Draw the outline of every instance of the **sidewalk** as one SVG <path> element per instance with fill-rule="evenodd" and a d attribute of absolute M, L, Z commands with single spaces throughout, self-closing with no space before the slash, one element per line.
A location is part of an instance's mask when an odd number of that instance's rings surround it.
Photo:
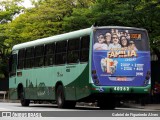
<path fill-rule="evenodd" d="M 133 108 L 144 109 L 156 110 L 160 110 L 160 104 L 146 104 L 145 106 L 141 106 L 141 104 L 134 104 L 128 103 L 124 103 L 124 105 L 122 106 L 127 107 Z"/>
<path fill-rule="evenodd" d="M 160 104 L 146 104 L 145 106 L 141 106 L 141 104 L 131 103 L 125 103 L 123 104 L 119 107 L 132 108 L 144 109 L 155 110 L 160 110 Z M 5 99 L 0 99 L 0 102 L 17 103 L 21 102 L 18 100 L 11 100 L 7 99 L 3 100 Z M 89 106 L 96 107 L 96 104 L 86 103 L 80 102 L 82 103 L 77 103 L 78 105 L 83 106 Z"/>
<path fill-rule="evenodd" d="M 13 103 L 19 103 L 19 100 L 11 100 L 7 99 L 3 100 L 5 99 L 0 99 L 0 102 L 4 102 Z"/>

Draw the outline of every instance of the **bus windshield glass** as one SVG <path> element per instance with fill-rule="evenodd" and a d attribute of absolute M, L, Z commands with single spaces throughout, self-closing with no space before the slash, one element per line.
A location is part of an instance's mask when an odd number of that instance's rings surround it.
<path fill-rule="evenodd" d="M 146 30 L 137 29 L 131 28 L 127 29 L 127 28 L 108 28 L 104 29 L 99 29 L 95 30 L 93 39 L 92 66 L 92 71 L 96 71 L 94 75 L 92 76 L 93 80 L 93 82 L 97 84 L 98 85 L 105 85 L 134 86 L 145 86 L 149 84 L 150 72 L 150 56 L 149 43 L 148 36 Z M 97 78 L 96 80 L 93 78 Z"/>

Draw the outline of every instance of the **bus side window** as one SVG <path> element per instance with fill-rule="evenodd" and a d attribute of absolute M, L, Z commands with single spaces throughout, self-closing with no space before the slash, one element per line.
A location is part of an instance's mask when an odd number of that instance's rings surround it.
<path fill-rule="evenodd" d="M 34 47 L 31 47 L 29 48 L 26 49 L 25 64 L 25 68 L 30 68 L 34 67 Z"/>
<path fill-rule="evenodd" d="M 12 54 L 9 60 L 9 67 L 10 77 L 13 76 L 17 75 L 16 74 L 17 64 L 17 54 Z"/>
<path fill-rule="evenodd" d="M 81 38 L 81 51 L 80 52 L 81 56 L 80 59 L 81 57 L 80 61 L 83 62 L 88 62 L 89 56 L 89 46 L 90 40 L 90 36 L 85 36 Z"/>
<path fill-rule="evenodd" d="M 80 43 L 80 39 L 78 38 L 70 40 L 68 42 L 68 50 L 67 59 L 67 63 L 78 63 L 79 61 L 79 55 Z"/>
<path fill-rule="evenodd" d="M 25 55 L 25 49 L 21 49 L 23 50 L 19 50 L 18 55 L 18 69 L 23 69 L 24 65 Z"/>
<path fill-rule="evenodd" d="M 44 45 L 40 46 L 36 46 L 35 49 L 35 62 L 34 63 L 35 67 L 40 67 L 44 65 Z"/>
<path fill-rule="evenodd" d="M 49 44 L 45 45 L 45 66 L 53 65 L 55 62 L 55 43 L 51 43 L 53 44 Z"/>
<path fill-rule="evenodd" d="M 67 48 L 66 50 L 67 46 L 67 41 L 59 41 L 61 42 L 57 42 L 56 45 L 56 59 L 55 63 L 58 64 L 65 64 L 66 63 L 67 55 L 67 51 L 66 53 Z"/>

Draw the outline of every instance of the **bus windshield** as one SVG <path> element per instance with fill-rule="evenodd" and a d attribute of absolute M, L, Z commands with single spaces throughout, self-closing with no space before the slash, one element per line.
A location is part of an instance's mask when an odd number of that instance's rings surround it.
<path fill-rule="evenodd" d="M 110 85 L 131 86 L 144 86 L 148 85 L 150 76 L 150 57 L 149 42 L 147 32 L 144 30 L 139 29 L 115 28 L 108 28 L 104 29 L 99 29 L 95 30 L 93 39 L 92 66 L 92 71 L 96 71 L 96 84 L 99 85 Z M 94 77 L 95 77 L 93 74 L 93 80 L 95 83 Z"/>
<path fill-rule="evenodd" d="M 94 35 L 94 44 L 93 49 L 96 50 L 114 50 L 119 48 L 127 50 L 128 49 L 132 49 L 142 51 L 149 51 L 148 38 L 146 31 L 130 29 L 131 30 L 123 29 L 99 29 L 101 30 L 97 30 Z"/>

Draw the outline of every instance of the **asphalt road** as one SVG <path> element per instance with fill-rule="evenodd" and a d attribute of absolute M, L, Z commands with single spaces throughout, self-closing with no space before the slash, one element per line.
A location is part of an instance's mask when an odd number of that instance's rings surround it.
<path fill-rule="evenodd" d="M 62 118 L 71 117 L 126 117 L 127 114 L 127 117 L 137 117 L 136 115 L 140 115 L 138 117 L 148 117 L 151 112 L 151 115 L 153 115 L 149 117 L 153 117 L 157 118 L 158 115 L 160 118 L 160 109 L 159 111 L 151 109 L 147 109 L 129 108 L 124 108 L 120 107 L 115 109 L 116 110 L 101 110 L 97 107 L 91 106 L 78 106 L 78 105 L 73 109 L 61 109 L 57 108 L 57 105 L 53 104 L 30 104 L 30 106 L 28 107 L 22 107 L 20 103 L 10 103 L 0 102 L 0 120 L 9 120 L 5 118 L 7 118 L 7 115 L 16 118 L 27 117 L 38 118 L 35 120 L 39 120 L 39 118 L 46 117 L 64 117 Z"/>
<path fill-rule="evenodd" d="M 101 110 L 97 107 L 93 106 L 77 105 L 76 106 L 74 109 L 59 109 L 56 104 L 33 104 L 31 103 L 29 107 L 22 107 L 20 103 L 12 103 L 4 102 L 0 102 L 0 111 L 107 111 L 105 112 L 110 111 L 127 111 L 125 110 L 130 111 L 158 111 L 156 110 L 150 109 L 134 108 L 118 107 L 114 110 Z"/>
<path fill-rule="evenodd" d="M 73 109 L 59 109 L 56 104 L 35 104 L 31 103 L 29 106 L 30 107 L 22 107 L 20 103 L 14 103 L 4 102 L 0 102 L 0 111 L 103 111 L 101 110 L 97 107 L 93 106 L 79 105 L 75 105 L 77 106 Z M 118 107 L 114 110 L 102 110 L 105 111 L 127 111 L 125 110 L 130 111 L 156 111 L 158 110 L 148 109 L 150 108 L 145 109 L 139 108 L 122 107 Z M 158 111 L 160 111 L 159 109 Z"/>

